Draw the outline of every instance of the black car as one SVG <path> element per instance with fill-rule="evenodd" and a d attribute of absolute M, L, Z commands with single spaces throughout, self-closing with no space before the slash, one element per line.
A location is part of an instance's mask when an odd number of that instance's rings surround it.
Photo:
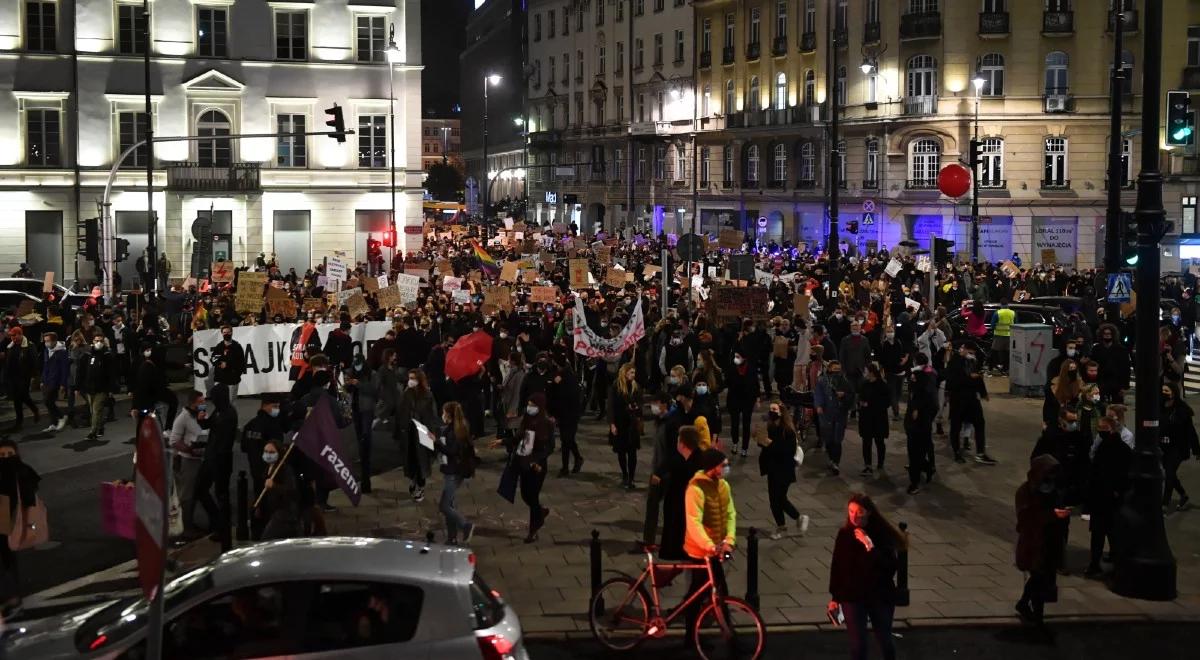
<path fill-rule="evenodd" d="M 1070 325 L 1068 315 L 1056 306 L 1015 303 L 1008 306 L 1016 313 L 1015 324 L 1036 323 L 1049 325 L 1053 328 L 1054 346 L 1061 349 Z M 984 317 L 988 332 L 978 342 L 984 351 L 990 350 L 993 337 L 994 326 L 993 315 L 1000 307 L 1000 303 L 984 303 Z M 955 332 L 955 338 L 966 337 L 966 321 L 960 308 L 948 312 L 947 319 Z"/>
<path fill-rule="evenodd" d="M 7 278 L 0 278 L 0 291 L 17 291 L 25 293 L 36 298 L 40 301 L 42 297 L 44 283 L 42 279 L 30 278 L 20 278 L 11 277 Z M 54 300 L 67 307 L 78 308 L 88 299 L 90 294 L 73 292 L 59 284 L 55 283 L 53 287 Z"/>
<path fill-rule="evenodd" d="M 41 301 L 40 297 L 32 296 L 26 293 L 20 291 L 0 290 L 0 312 L 14 311 L 19 307 L 22 302 L 31 302 L 36 307 Z"/>

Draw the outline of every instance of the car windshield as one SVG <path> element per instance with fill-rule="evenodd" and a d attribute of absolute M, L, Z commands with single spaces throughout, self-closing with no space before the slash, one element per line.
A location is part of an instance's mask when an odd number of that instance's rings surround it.
<path fill-rule="evenodd" d="M 127 597 L 117 601 L 93 614 L 79 628 L 75 637 L 76 648 L 82 652 L 96 649 L 124 639 L 142 627 L 151 601 L 141 597 Z M 212 587 L 211 573 L 213 569 L 211 565 L 205 565 L 187 573 L 168 583 L 165 588 L 165 608 L 167 612 L 198 595 L 209 591 Z"/>

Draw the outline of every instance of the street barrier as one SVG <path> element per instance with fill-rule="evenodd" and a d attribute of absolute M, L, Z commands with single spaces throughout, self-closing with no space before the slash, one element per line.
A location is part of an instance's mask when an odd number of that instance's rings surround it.
<path fill-rule="evenodd" d="M 903 549 L 898 552 L 897 583 L 897 595 L 896 604 L 900 606 L 908 606 L 910 602 L 909 580 L 908 569 L 908 549 Z M 908 524 L 903 521 L 899 523 L 899 529 L 906 539 L 908 538 Z M 904 547 L 907 548 L 907 542 Z"/>
<path fill-rule="evenodd" d="M 601 585 L 602 571 L 601 560 L 602 562 L 601 547 L 598 530 L 593 529 L 591 533 L 590 550 L 590 567 L 591 597 L 588 602 L 595 602 L 596 614 L 602 613 L 604 607 L 602 601 L 597 602 L 596 595 Z"/>

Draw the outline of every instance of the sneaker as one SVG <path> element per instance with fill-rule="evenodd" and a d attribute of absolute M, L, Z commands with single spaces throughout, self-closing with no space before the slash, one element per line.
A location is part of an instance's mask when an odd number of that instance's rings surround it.
<path fill-rule="evenodd" d="M 418 503 L 423 502 L 425 496 L 423 488 L 418 488 L 415 489 L 413 496 L 414 501 Z"/>
<path fill-rule="evenodd" d="M 55 424 L 51 424 L 41 431 L 43 433 L 55 433 L 58 429 Z"/>
<path fill-rule="evenodd" d="M 782 527 L 778 527 L 768 535 L 771 540 L 780 540 L 783 536 L 783 532 L 786 528 Z"/>
<path fill-rule="evenodd" d="M 835 476 L 840 475 L 840 469 L 838 465 L 834 464 L 830 464 L 829 469 L 831 475 Z"/>
<path fill-rule="evenodd" d="M 997 464 L 997 461 L 986 454 L 976 454 L 975 459 L 976 462 L 985 465 L 993 466 Z"/>
<path fill-rule="evenodd" d="M 745 459 L 748 455 L 748 449 L 743 447 L 740 451 L 740 456 Z"/>
<path fill-rule="evenodd" d="M 1096 565 L 1090 565 L 1084 570 L 1083 576 L 1088 579 L 1097 579 L 1103 576 L 1103 572 L 1100 566 Z"/>
<path fill-rule="evenodd" d="M 558 473 L 558 477 L 562 478 L 565 477 L 569 476 L 570 473 L 567 467 L 564 466 Z"/>
<path fill-rule="evenodd" d="M 805 535 L 808 530 L 810 522 L 810 516 L 806 515 L 802 515 L 799 519 L 798 524 L 799 530 L 801 535 Z"/>
<path fill-rule="evenodd" d="M 866 466 L 860 471 L 860 475 L 866 477 L 873 476 L 873 470 L 871 466 Z"/>
<path fill-rule="evenodd" d="M 1035 615 L 1029 603 L 1020 600 L 1015 606 L 1015 610 L 1021 619 L 1027 623 L 1035 621 L 1036 619 Z"/>
<path fill-rule="evenodd" d="M 325 513 L 332 513 L 337 511 L 336 507 L 330 504 L 326 503 L 320 505 L 321 510 Z"/>
<path fill-rule="evenodd" d="M 920 492 L 920 487 L 916 484 L 911 484 L 906 491 L 908 495 L 914 495 Z"/>
<path fill-rule="evenodd" d="M 64 429 L 67 424 L 67 420 L 65 417 L 61 417 L 54 426 L 54 431 L 60 431 Z"/>
<path fill-rule="evenodd" d="M 474 523 L 469 523 L 466 527 L 463 532 L 463 543 L 465 544 L 470 542 L 473 537 L 476 527 Z"/>

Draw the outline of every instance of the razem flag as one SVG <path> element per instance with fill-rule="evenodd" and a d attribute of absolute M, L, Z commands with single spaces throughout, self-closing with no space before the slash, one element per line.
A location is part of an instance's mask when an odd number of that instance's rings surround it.
<path fill-rule="evenodd" d="M 152 598 L 159 585 L 164 566 L 166 535 L 167 530 L 165 513 L 168 489 L 164 458 L 164 445 L 156 417 L 146 415 L 140 423 L 137 436 L 137 459 L 135 481 L 135 504 L 136 518 L 135 539 L 139 579 L 144 594 L 147 599 Z"/>
<path fill-rule="evenodd" d="M 361 484 L 351 468 L 351 459 L 342 448 L 341 435 L 333 416 L 331 396 L 323 392 L 315 403 L 294 440 L 295 445 L 309 458 L 331 474 L 354 505 L 358 505 L 361 495 Z"/>

